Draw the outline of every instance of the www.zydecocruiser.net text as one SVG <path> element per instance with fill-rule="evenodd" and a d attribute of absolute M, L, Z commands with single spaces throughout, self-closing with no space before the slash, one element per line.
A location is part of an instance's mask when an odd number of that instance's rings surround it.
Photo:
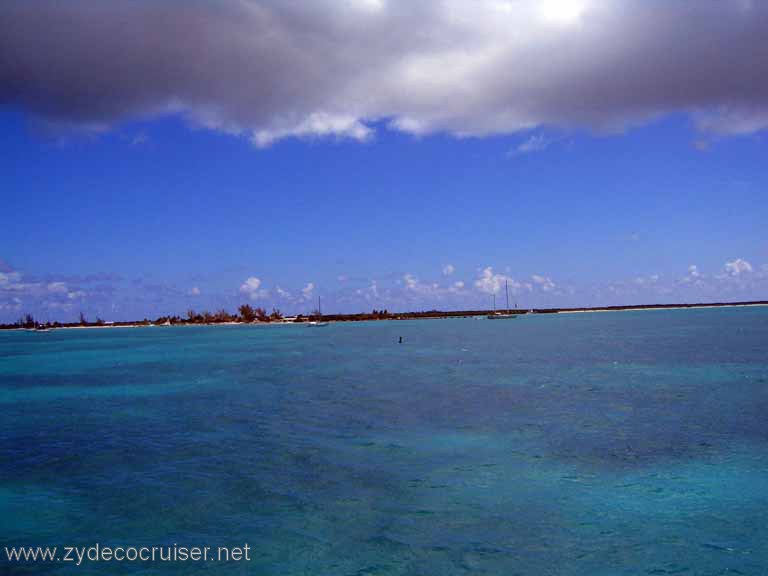
<path fill-rule="evenodd" d="M 104 546 L 97 544 L 88 546 L 29 547 L 25 546 L 13 547 L 5 547 L 5 559 L 9 562 L 31 563 L 36 562 L 51 562 L 62 563 L 67 562 L 79 566 L 87 562 L 230 562 L 251 561 L 251 547 L 247 544 L 234 547 L 190 546 L 180 546 L 175 544 L 171 546 Z"/>

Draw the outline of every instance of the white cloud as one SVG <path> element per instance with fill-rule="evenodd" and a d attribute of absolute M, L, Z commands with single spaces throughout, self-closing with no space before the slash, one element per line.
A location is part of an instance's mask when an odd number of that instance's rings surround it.
<path fill-rule="evenodd" d="M 696 115 L 696 125 L 702 132 L 728 136 L 750 134 L 765 129 L 768 125 L 768 110 L 763 109 L 753 110 L 741 108 L 733 108 L 726 106 L 722 106 L 706 113 L 700 113 Z M 709 141 L 701 140 L 706 145 L 703 149 L 709 148 Z"/>
<path fill-rule="evenodd" d="M 660 277 L 658 274 L 654 274 L 647 276 L 641 276 L 634 278 L 633 282 L 638 285 L 648 285 L 655 284 L 659 281 Z"/>
<path fill-rule="evenodd" d="M 361 142 L 369 140 L 373 134 L 373 130 L 354 117 L 347 115 L 336 115 L 325 112 L 313 112 L 306 118 L 292 126 L 258 130 L 252 135 L 252 141 L 257 147 L 264 148 L 269 146 L 278 140 L 290 137 L 304 138 L 313 137 L 324 137 L 333 136 L 338 138 L 355 140 Z"/>
<path fill-rule="evenodd" d="M 53 295 L 62 294 L 66 294 L 68 289 L 65 282 L 52 282 L 48 283 L 40 282 L 23 282 L 21 273 L 14 271 L 0 274 L 0 291 L 8 293 L 14 293 L 26 295 L 43 296 L 49 294 Z"/>
<path fill-rule="evenodd" d="M 201 291 L 199 287 L 195 286 L 194 286 L 189 290 L 188 295 L 191 296 L 197 296 L 201 295 Z"/>
<path fill-rule="evenodd" d="M 250 277 L 241 285 L 240 290 L 243 293 L 249 293 L 253 292 L 258 291 L 261 285 L 261 280 L 256 277 Z"/>
<path fill-rule="evenodd" d="M 5 311 L 17 311 L 21 309 L 22 301 L 17 297 L 13 297 L 10 301 L 4 302 L 0 302 L 0 310 Z"/>
<path fill-rule="evenodd" d="M 383 299 L 388 299 L 387 295 L 382 295 L 379 289 L 378 284 L 376 280 L 371 280 L 368 287 L 355 290 L 356 295 L 364 297 L 368 301 Z"/>
<path fill-rule="evenodd" d="M 406 293 L 413 296 L 422 297 L 433 299 L 441 299 L 448 296 L 458 295 L 464 292 L 464 283 L 461 281 L 456 281 L 446 286 L 442 286 L 435 282 L 421 282 L 418 278 L 411 274 L 405 274 L 402 279 Z"/>
<path fill-rule="evenodd" d="M 314 283 L 310 282 L 301 290 L 304 301 L 305 300 L 310 300 L 313 296 L 315 288 L 315 287 Z"/>
<path fill-rule="evenodd" d="M 442 272 L 444 276 L 447 276 L 452 275 L 455 271 L 455 267 L 451 264 L 447 264 L 443 267 Z"/>
<path fill-rule="evenodd" d="M 429 284 L 420 282 L 413 274 L 406 274 L 403 276 L 403 280 L 406 290 L 423 295 L 436 294 L 439 289 L 439 285 L 436 283 L 429 283 Z"/>
<path fill-rule="evenodd" d="M 284 299 L 289 300 L 293 298 L 291 293 L 285 290 L 279 286 L 276 287 L 276 292 L 279 297 Z"/>
<path fill-rule="evenodd" d="M 522 288 L 529 290 L 532 288 L 531 284 L 518 282 L 508 275 L 498 273 L 494 273 L 492 267 L 487 267 L 481 271 L 480 277 L 474 283 L 475 287 L 481 292 L 488 294 L 495 294 L 500 292 L 507 282 L 511 291 L 515 293 Z"/>
<path fill-rule="evenodd" d="M 23 305 L 26 311 L 33 312 L 41 310 L 71 310 L 74 302 L 81 302 L 87 297 L 103 295 L 105 287 L 95 286 L 91 289 L 87 289 L 77 286 L 72 286 L 71 282 L 59 280 L 47 281 L 40 280 L 24 281 L 23 276 L 20 272 L 7 270 L 0 273 L 0 311 L 6 312 L 15 311 Z M 79 280 L 79 282 L 92 282 L 101 281 L 94 276 Z"/>
<path fill-rule="evenodd" d="M 260 288 L 262 283 L 260 279 L 256 277 L 249 277 L 240 287 L 239 291 L 253 300 L 262 299 L 268 297 L 268 291 Z"/>
<path fill-rule="evenodd" d="M 508 155 L 513 156 L 517 156 L 536 152 L 540 152 L 546 149 L 551 142 L 542 135 L 534 135 L 529 138 L 510 151 Z"/>
<path fill-rule="evenodd" d="M 724 267 L 726 274 L 733 277 L 736 277 L 746 273 L 751 273 L 753 269 L 752 265 L 747 261 L 740 258 L 736 259 L 726 263 Z"/>
<path fill-rule="evenodd" d="M 506 276 L 499 274 L 494 274 L 492 267 L 486 267 L 482 272 L 480 277 L 475 282 L 475 287 L 482 292 L 490 294 L 494 294 L 498 292 Z"/>
<path fill-rule="evenodd" d="M 578 22 L 581 18 L 587 6 L 586 0 L 539 0 L 539 13 L 544 20 L 560 26 L 572 25 Z"/>
<path fill-rule="evenodd" d="M 21 277 L 20 273 L 16 272 L 8 272 L 6 273 L 0 272 L 0 287 L 7 286 L 13 283 L 16 283 L 20 281 Z"/>
<path fill-rule="evenodd" d="M 551 278 L 533 274 L 532 278 L 533 282 L 540 287 L 542 291 L 549 292 L 554 290 L 556 286 L 554 282 L 550 279 Z"/>
<path fill-rule="evenodd" d="M 64 293 L 69 292 L 66 283 L 62 282 L 52 282 L 47 285 L 47 290 L 52 293 Z"/>
<path fill-rule="evenodd" d="M 688 267 L 687 271 L 687 275 L 680 279 L 680 284 L 689 284 L 700 285 L 704 281 L 704 277 L 699 270 L 697 265 L 692 264 Z"/>

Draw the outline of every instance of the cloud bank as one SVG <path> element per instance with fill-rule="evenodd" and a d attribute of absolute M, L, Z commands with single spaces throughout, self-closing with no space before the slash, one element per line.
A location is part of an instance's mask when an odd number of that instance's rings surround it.
<path fill-rule="evenodd" d="M 0 16 L 0 103 L 22 108 L 39 117 L 69 126 L 103 129 L 124 120 L 179 114 L 195 125 L 248 137 L 261 147 L 286 137 L 339 137 L 365 141 L 379 125 L 414 134 L 449 133 L 460 137 L 506 134 L 541 126 L 619 130 L 674 111 L 690 114 L 701 130 L 719 134 L 748 133 L 768 128 L 768 3 L 749 0 L 645 0 L 402 0 L 136 0 L 118 3 L 95 0 L 5 0 Z"/>
<path fill-rule="evenodd" d="M 9 267 L 0 272 L 0 323 L 16 321 L 23 313 L 32 313 L 40 320 L 75 320 L 82 310 L 88 318 L 102 317 L 106 320 L 127 320 L 171 314 L 184 315 L 190 306 L 199 311 L 225 309 L 233 311 L 241 304 L 252 301 L 265 308 L 276 307 L 290 314 L 312 312 L 320 295 L 326 312 L 358 312 L 385 308 L 391 311 L 432 310 L 474 310 L 491 308 L 491 295 L 497 295 L 497 304 L 502 306 L 505 286 L 509 285 L 510 295 L 521 308 L 573 307 L 641 304 L 743 301 L 764 299 L 768 289 L 768 263 L 757 264 L 742 258 L 735 258 L 705 269 L 695 264 L 680 268 L 679 273 L 649 273 L 608 282 L 586 283 L 561 278 L 557 275 L 497 272 L 490 266 L 480 267 L 459 279 L 443 276 L 436 270 L 434 279 L 422 279 L 413 274 L 377 277 L 348 277 L 319 286 L 312 282 L 296 283 L 286 290 L 273 280 L 251 276 L 222 290 L 217 279 L 213 284 L 181 289 L 172 284 L 146 282 L 138 279 L 131 282 L 114 275 L 30 277 Z"/>

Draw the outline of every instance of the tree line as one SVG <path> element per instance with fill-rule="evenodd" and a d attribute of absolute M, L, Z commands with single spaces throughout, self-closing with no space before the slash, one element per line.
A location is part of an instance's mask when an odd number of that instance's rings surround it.
<path fill-rule="evenodd" d="M 164 315 L 153 320 L 147 319 L 124 322 L 106 322 L 98 317 L 93 321 L 89 321 L 84 313 L 80 312 L 78 321 L 66 323 L 58 322 L 39 322 L 30 314 L 26 314 L 14 323 L 8 324 L 0 324 L 0 329 L 26 328 L 31 329 L 42 327 L 52 328 L 59 327 L 73 327 L 80 326 L 89 327 L 109 325 L 121 326 L 138 325 L 184 325 L 234 323 L 266 323 L 284 321 L 284 316 L 280 310 L 274 307 L 271 312 L 261 307 L 253 307 L 247 303 L 238 307 L 237 313 L 230 313 L 224 309 L 213 312 L 207 310 L 201 311 L 189 309 L 185 316 L 173 315 Z M 388 319 L 397 317 L 385 310 L 374 309 L 371 313 L 323 315 L 323 319 L 339 321 L 372 320 Z M 307 315 L 299 314 L 293 320 L 298 323 L 320 319 L 320 313 L 317 309 Z"/>

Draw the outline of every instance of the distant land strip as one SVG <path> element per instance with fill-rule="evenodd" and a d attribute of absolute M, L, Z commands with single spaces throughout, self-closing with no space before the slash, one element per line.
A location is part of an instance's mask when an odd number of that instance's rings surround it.
<path fill-rule="evenodd" d="M 442 311 L 438 310 L 401 312 L 390 312 L 386 310 L 374 310 L 369 313 L 343 314 L 325 314 L 321 317 L 316 313 L 308 315 L 284 316 L 277 310 L 269 314 L 259 308 L 254 309 L 247 305 L 239 307 L 239 314 L 230 314 L 223 310 L 214 313 L 189 311 L 186 317 L 176 316 L 162 316 L 153 320 L 148 319 L 129 321 L 109 322 L 98 318 L 94 321 L 88 321 L 82 313 L 79 321 L 70 323 L 54 322 L 39 323 L 28 313 L 13 324 L 0 324 L 0 329 L 9 330 L 19 329 L 40 330 L 59 328 L 92 328 L 158 326 L 224 325 L 257 324 L 288 324 L 314 322 L 319 320 L 331 322 L 345 322 L 387 320 L 434 319 L 480 317 L 493 314 L 491 310 Z M 566 308 L 510 309 L 509 314 L 524 315 L 625 311 L 756 306 L 768 306 L 768 301 L 745 301 L 739 302 L 685 303 Z"/>

